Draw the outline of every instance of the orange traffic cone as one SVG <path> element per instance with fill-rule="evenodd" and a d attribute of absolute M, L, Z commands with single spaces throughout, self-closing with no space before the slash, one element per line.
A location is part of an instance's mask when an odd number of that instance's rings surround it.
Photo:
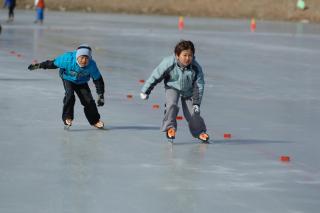
<path fill-rule="evenodd" d="M 224 133 L 224 139 L 231 139 L 232 137 L 231 133 Z"/>
<path fill-rule="evenodd" d="M 178 28 L 180 31 L 184 29 L 184 18 L 185 17 L 181 16 L 179 18 L 178 24 Z"/>
<path fill-rule="evenodd" d="M 280 156 L 280 161 L 285 162 L 289 162 L 290 160 L 290 156 Z"/>
<path fill-rule="evenodd" d="M 255 32 L 256 28 L 256 22 L 254 18 L 253 19 L 252 17 L 250 26 L 251 32 Z"/>
<path fill-rule="evenodd" d="M 183 120 L 183 116 L 176 116 L 176 120 Z"/>
<path fill-rule="evenodd" d="M 154 109 L 159 109 L 160 107 L 160 105 L 158 104 L 153 104 L 152 107 Z"/>

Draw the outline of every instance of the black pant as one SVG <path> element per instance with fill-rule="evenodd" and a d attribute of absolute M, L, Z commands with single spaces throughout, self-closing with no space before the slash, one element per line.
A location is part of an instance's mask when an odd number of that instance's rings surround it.
<path fill-rule="evenodd" d="M 15 6 L 9 6 L 9 14 L 8 12 L 9 19 L 12 18 L 13 20 L 14 16 L 14 12 Z"/>
<path fill-rule="evenodd" d="M 72 119 L 72 121 L 74 117 L 74 113 L 75 97 L 74 92 L 77 92 L 76 93 L 79 98 L 81 103 L 84 107 L 84 112 L 87 119 L 90 124 L 93 125 L 97 123 L 100 119 L 100 115 L 98 112 L 98 110 L 94 100 L 92 96 L 91 91 L 87 83 L 78 85 L 66 80 L 62 80 L 63 82 L 64 87 L 65 91 L 65 96 L 63 100 L 63 105 L 62 120 L 64 121 L 67 119 Z"/>

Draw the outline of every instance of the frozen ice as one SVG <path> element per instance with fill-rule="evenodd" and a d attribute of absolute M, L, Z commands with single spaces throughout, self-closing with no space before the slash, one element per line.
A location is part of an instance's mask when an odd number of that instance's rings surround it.
<path fill-rule="evenodd" d="M 102 14 L 57 12 L 47 11 L 43 25 L 34 25 L 35 11 L 17 10 L 15 20 L 12 24 L 5 23 L 6 10 L 1 9 L 2 31 L 0 38 L 0 212 L 10 213 L 65 212 L 71 213 L 138 212 L 162 213 L 217 212 L 244 213 L 253 212 L 266 213 L 317 212 L 320 207 L 320 151 L 319 134 L 320 112 L 320 75 L 319 68 L 320 48 L 320 26 L 316 24 L 257 21 L 256 33 L 250 33 L 250 20 L 231 20 L 185 17 L 185 30 L 178 31 L 178 16 L 143 16 L 119 14 Z M 158 84 L 147 102 L 139 99 L 141 85 L 139 79 L 146 79 L 164 56 L 172 54 L 174 45 L 181 39 L 189 39 L 195 43 L 197 59 L 204 68 L 206 85 L 201 111 L 213 143 L 203 144 L 190 136 L 185 120 L 179 121 L 177 137 L 173 145 L 168 143 L 164 133 L 159 130 L 163 115 L 164 95 L 163 84 Z M 75 48 L 81 43 L 89 43 L 93 48 L 93 55 L 106 82 L 106 105 L 99 110 L 107 130 L 98 130 L 90 126 L 85 119 L 79 100 L 76 101 L 74 124 L 68 131 L 64 130 L 61 115 L 64 90 L 57 70 L 28 71 L 27 66 L 34 61 L 43 61 Z M 282 162 L 278 159 L 283 155 L 290 155 L 290 162 Z M 231 139 L 222 138 L 225 132 L 233 134 Z M 159 104 L 160 109 L 153 109 L 152 104 Z M 127 99 L 127 94 L 133 94 L 133 99 Z M 95 91 L 91 81 L 90 86 L 95 96 Z"/>

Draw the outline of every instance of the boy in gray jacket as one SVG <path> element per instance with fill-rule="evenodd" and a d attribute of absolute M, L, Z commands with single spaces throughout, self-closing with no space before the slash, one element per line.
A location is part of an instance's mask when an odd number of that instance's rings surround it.
<path fill-rule="evenodd" d="M 166 100 L 165 107 L 165 115 L 163 120 L 162 129 L 165 132 L 168 139 L 174 139 L 176 135 L 177 125 L 176 117 L 179 111 L 178 102 L 180 97 L 184 115 L 189 125 L 189 129 L 192 136 L 199 139 L 204 142 L 208 142 L 209 136 L 206 132 L 206 126 L 204 121 L 200 114 L 200 107 L 204 89 L 204 77 L 201 66 L 197 62 L 194 57 L 195 49 L 193 44 L 191 41 L 181 40 L 175 47 L 174 54 L 163 59 L 161 63 L 156 67 L 149 78 L 142 87 L 140 97 L 145 100 L 148 99 L 149 96 L 154 87 L 164 79 Z"/>

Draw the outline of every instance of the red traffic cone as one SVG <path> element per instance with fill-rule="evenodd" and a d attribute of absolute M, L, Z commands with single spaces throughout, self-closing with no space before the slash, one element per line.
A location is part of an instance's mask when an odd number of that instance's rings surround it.
<path fill-rule="evenodd" d="M 178 28 L 180 31 L 184 29 L 184 18 L 185 17 L 181 16 L 179 18 L 178 24 Z"/>
<path fill-rule="evenodd" d="M 256 30 L 256 22 L 254 18 L 253 19 L 252 17 L 250 26 L 251 32 L 255 32 Z"/>
<path fill-rule="evenodd" d="M 280 156 L 280 161 L 285 162 L 289 162 L 290 160 L 290 156 L 288 156 L 282 155 L 284 156 Z"/>
<path fill-rule="evenodd" d="M 159 104 L 153 104 L 152 107 L 154 109 L 159 109 L 160 108 Z"/>
<path fill-rule="evenodd" d="M 224 133 L 224 139 L 231 139 L 232 137 L 231 133 Z"/>

